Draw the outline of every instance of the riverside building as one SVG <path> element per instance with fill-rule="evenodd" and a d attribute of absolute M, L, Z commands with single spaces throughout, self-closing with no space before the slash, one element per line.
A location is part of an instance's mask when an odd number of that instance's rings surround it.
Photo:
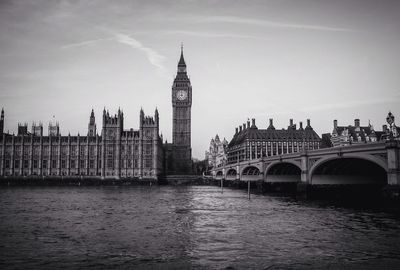
<path fill-rule="evenodd" d="M 230 164 L 259 158 L 300 152 L 304 150 L 311 150 L 320 148 L 321 139 L 313 129 L 308 118 L 306 127 L 304 129 L 301 121 L 298 129 L 291 118 L 287 129 L 275 129 L 273 123 L 273 119 L 269 119 L 269 125 L 267 129 L 259 129 L 255 123 L 255 119 L 252 119 L 252 122 L 250 126 L 250 121 L 236 128 L 235 133 L 227 148 L 227 163 Z"/>
<path fill-rule="evenodd" d="M 97 134 L 95 117 L 93 109 L 90 115 L 87 135 L 83 136 L 62 136 L 58 124 L 49 123 L 48 136 L 43 135 L 43 124 L 33 124 L 31 132 L 28 132 L 28 124 L 18 124 L 18 135 L 4 133 L 4 109 L 1 113 L 0 126 L 0 177 L 15 176 L 48 177 L 68 177 L 113 178 L 118 179 L 123 178 L 158 179 L 162 172 L 163 153 L 162 148 L 162 139 L 159 135 L 159 115 L 156 108 L 154 117 L 145 116 L 144 111 L 140 110 L 140 120 L 139 129 L 124 129 L 124 113 L 120 110 L 114 115 L 103 109 L 101 135 Z"/>
<path fill-rule="evenodd" d="M 205 159 L 207 160 L 209 168 L 223 167 L 226 163 L 227 157 L 226 153 L 226 149 L 228 145 L 228 143 L 224 137 L 222 141 L 221 141 L 218 135 L 218 133 L 215 137 L 211 139 L 209 149 L 205 154 Z"/>

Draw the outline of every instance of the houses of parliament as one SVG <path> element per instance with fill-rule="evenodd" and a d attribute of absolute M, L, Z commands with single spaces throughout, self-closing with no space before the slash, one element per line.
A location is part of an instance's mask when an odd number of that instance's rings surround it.
<path fill-rule="evenodd" d="M 157 108 L 152 116 L 146 115 L 142 109 L 139 114 L 139 129 L 124 129 L 124 113 L 120 109 L 113 115 L 104 108 L 101 120 L 102 124 L 99 136 L 97 128 L 96 118 L 93 109 L 89 117 L 87 135 L 61 136 L 58 123 L 50 123 L 48 127 L 48 136 L 43 135 L 43 124 L 33 124 L 30 133 L 27 124 L 18 124 L 18 131 L 17 135 L 4 132 L 5 115 L 4 108 L 1 112 L 0 125 L 0 177 L 76 177 L 124 179 L 158 179 L 166 174 L 190 174 L 192 169 L 191 146 L 191 120 L 192 88 L 187 73 L 182 46 L 178 67 L 177 74 L 172 86 L 172 106 L 173 110 L 172 137 L 172 143 L 163 143 L 159 130 L 159 114 Z"/>

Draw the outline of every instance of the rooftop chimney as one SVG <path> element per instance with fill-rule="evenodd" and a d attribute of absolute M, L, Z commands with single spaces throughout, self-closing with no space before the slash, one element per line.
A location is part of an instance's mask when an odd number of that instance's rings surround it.
<path fill-rule="evenodd" d="M 243 131 L 242 130 L 242 126 L 239 126 L 239 132 Z"/>
<path fill-rule="evenodd" d="M 250 121 L 248 119 L 247 124 L 247 128 L 250 128 Z"/>
<path fill-rule="evenodd" d="M 303 122 L 300 121 L 299 124 L 300 127 L 298 128 L 301 130 L 303 130 Z"/>
<path fill-rule="evenodd" d="M 290 127 L 294 126 L 293 125 L 293 119 L 290 119 Z"/>
<path fill-rule="evenodd" d="M 252 122 L 251 128 L 257 128 L 255 121 L 255 117 L 254 119 L 253 117 Z"/>
<path fill-rule="evenodd" d="M 337 129 L 337 122 L 336 118 L 333 122 L 334 128 L 335 129 Z"/>
<path fill-rule="evenodd" d="M 238 132 L 238 128 L 236 126 L 235 130 L 235 134 L 239 133 Z"/>
<path fill-rule="evenodd" d="M 382 131 L 386 133 L 387 133 L 387 129 L 388 131 L 387 126 L 388 125 L 383 125 L 382 127 Z"/>
<path fill-rule="evenodd" d="M 354 122 L 355 127 L 360 127 L 360 119 L 355 119 Z"/>
<path fill-rule="evenodd" d="M 307 126 L 310 127 L 311 127 L 310 123 L 310 119 L 307 119 Z"/>
<path fill-rule="evenodd" d="M 269 120 L 269 125 L 268 129 L 275 129 L 273 125 L 273 120 L 271 117 Z"/>
<path fill-rule="evenodd" d="M 244 122 L 243 124 L 243 130 L 247 129 L 246 128 L 246 124 Z"/>

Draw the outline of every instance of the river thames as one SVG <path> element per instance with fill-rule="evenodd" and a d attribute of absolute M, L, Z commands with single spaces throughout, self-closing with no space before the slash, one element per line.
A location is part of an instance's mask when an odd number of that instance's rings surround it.
<path fill-rule="evenodd" d="M 72 269 L 84 268 L 153 269 L 366 269 L 400 269 L 400 214 L 371 208 L 346 207 L 318 201 L 297 201 L 292 197 L 252 194 L 249 201 L 244 190 L 225 188 L 223 194 L 216 186 L 145 186 L 104 186 L 100 187 L 13 187 L 0 189 L 0 269 L 53 269 L 57 268 Z"/>

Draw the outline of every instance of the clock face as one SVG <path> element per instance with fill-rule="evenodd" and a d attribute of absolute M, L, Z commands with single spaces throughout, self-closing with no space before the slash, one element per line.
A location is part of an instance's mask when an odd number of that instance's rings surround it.
<path fill-rule="evenodd" d="M 183 90 L 179 90 L 176 95 L 178 100 L 182 100 L 181 101 L 186 99 L 187 97 L 187 92 Z"/>

